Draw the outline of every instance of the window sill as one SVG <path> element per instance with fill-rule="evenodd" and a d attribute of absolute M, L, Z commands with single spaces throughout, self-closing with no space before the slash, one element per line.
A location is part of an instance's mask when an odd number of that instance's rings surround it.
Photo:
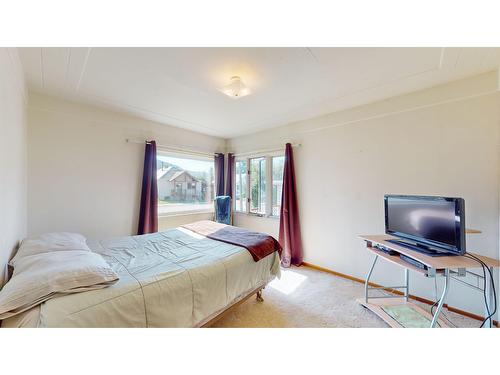
<path fill-rule="evenodd" d="M 214 214 L 214 210 L 198 210 L 196 211 L 183 211 L 168 213 L 163 213 L 158 215 L 158 219 L 180 216 L 186 216 L 204 214 Z"/>
<path fill-rule="evenodd" d="M 233 211 L 233 212 L 235 215 L 239 215 L 251 217 L 261 218 L 265 219 L 278 220 L 280 219 L 280 216 L 267 215 L 263 214 L 247 213 L 248 212 Z"/>

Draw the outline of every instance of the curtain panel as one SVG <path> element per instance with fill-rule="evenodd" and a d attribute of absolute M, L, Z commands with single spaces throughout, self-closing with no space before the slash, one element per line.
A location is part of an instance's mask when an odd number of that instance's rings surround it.
<path fill-rule="evenodd" d="M 214 157 L 215 173 L 215 188 L 216 196 L 223 196 L 224 194 L 224 155 L 223 153 L 216 153 Z"/>
<path fill-rule="evenodd" d="M 294 165 L 292 145 L 287 142 L 285 152 L 285 159 L 283 175 L 282 200 L 280 215 L 279 241 L 283 249 L 281 262 L 284 267 L 288 267 L 291 265 L 300 266 L 303 261 L 303 254 L 298 205 L 296 186 L 296 179 L 294 169 Z"/>
<path fill-rule="evenodd" d="M 234 167 L 235 157 L 233 153 L 228 153 L 228 164 L 227 168 L 226 187 L 226 196 L 233 198 L 233 192 L 234 172 Z"/>
<path fill-rule="evenodd" d="M 146 141 L 144 163 L 142 186 L 140 206 L 138 229 L 138 234 L 154 233 L 158 231 L 158 197 L 157 180 L 156 145 L 156 141 Z"/>

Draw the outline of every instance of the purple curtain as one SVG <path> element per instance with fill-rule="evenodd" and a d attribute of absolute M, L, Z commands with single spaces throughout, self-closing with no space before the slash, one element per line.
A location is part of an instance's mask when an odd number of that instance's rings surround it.
<path fill-rule="evenodd" d="M 283 249 L 281 262 L 284 267 L 288 267 L 291 265 L 300 266 L 303 261 L 303 255 L 298 206 L 294 168 L 293 153 L 291 143 L 286 143 L 285 158 L 283 177 L 282 198 L 280 218 L 279 241 Z"/>
<path fill-rule="evenodd" d="M 154 233 L 158 231 L 158 199 L 157 180 L 156 145 L 156 141 L 146 141 L 143 175 L 138 230 L 138 234 Z"/>
<path fill-rule="evenodd" d="M 224 154 L 220 153 L 216 153 L 214 158 L 215 168 L 215 188 L 216 196 L 223 196 L 224 194 Z"/>
<path fill-rule="evenodd" d="M 232 199 L 233 197 L 233 187 L 234 171 L 234 167 L 235 157 L 233 153 L 228 153 L 228 165 L 227 169 L 226 188 L 226 195 L 231 197 Z"/>

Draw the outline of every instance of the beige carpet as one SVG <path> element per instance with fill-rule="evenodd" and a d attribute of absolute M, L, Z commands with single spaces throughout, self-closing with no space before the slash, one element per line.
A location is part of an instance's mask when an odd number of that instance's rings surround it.
<path fill-rule="evenodd" d="M 283 269 L 281 280 L 274 280 L 263 292 L 264 302 L 259 302 L 253 297 L 236 307 L 213 325 L 213 327 L 387 327 L 386 323 L 374 314 L 357 303 L 356 299 L 364 295 L 363 285 L 328 273 L 319 271 L 306 267 Z M 481 322 L 444 310 L 445 316 L 455 325 L 459 327 L 478 327 Z M 419 304 L 428 310 L 429 305 Z"/>

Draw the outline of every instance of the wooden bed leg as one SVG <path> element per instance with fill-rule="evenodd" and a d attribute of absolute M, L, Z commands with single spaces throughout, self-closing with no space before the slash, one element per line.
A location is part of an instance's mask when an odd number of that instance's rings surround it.
<path fill-rule="evenodd" d="M 259 302 L 263 302 L 264 300 L 262 296 L 262 290 L 261 288 L 258 292 L 257 290 L 256 299 Z"/>

